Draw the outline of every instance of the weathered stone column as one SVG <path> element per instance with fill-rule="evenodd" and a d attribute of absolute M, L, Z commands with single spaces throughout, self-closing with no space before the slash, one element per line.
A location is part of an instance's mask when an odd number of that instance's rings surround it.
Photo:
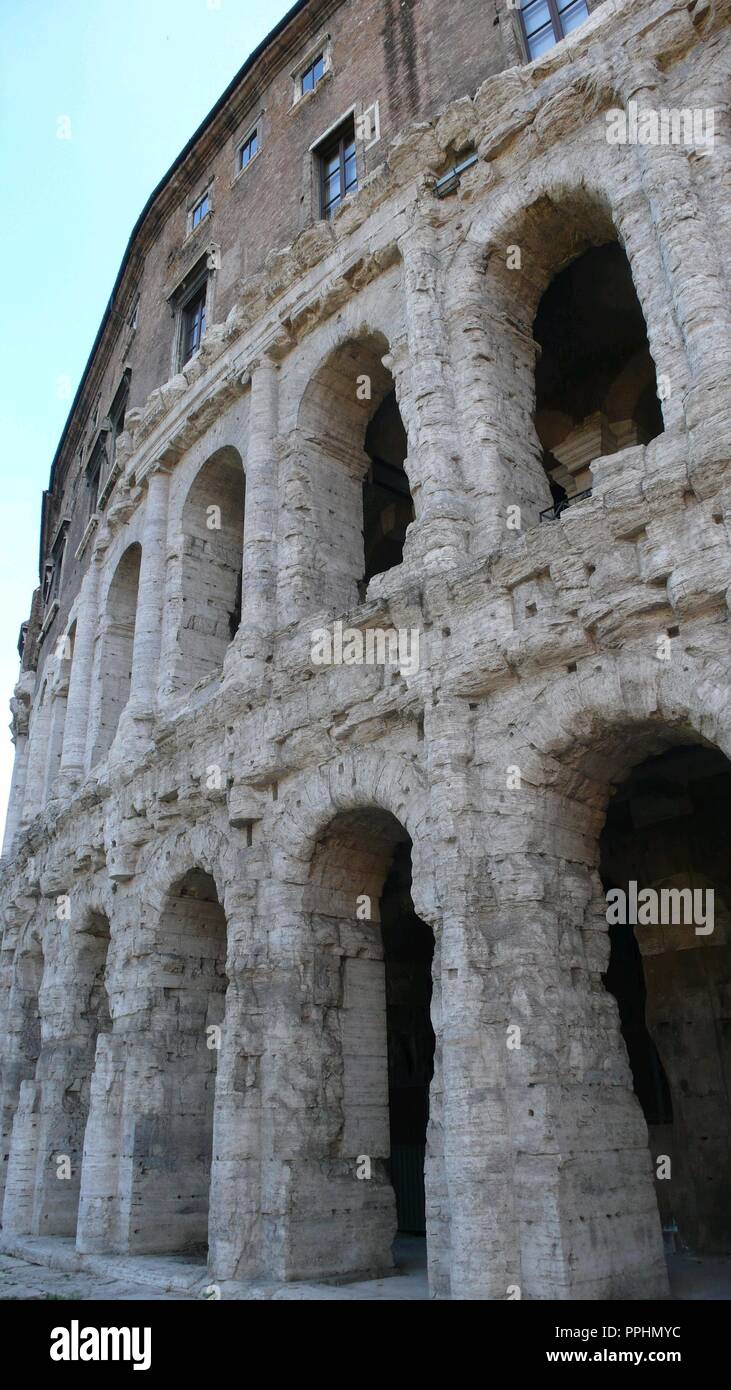
<path fill-rule="evenodd" d="M 691 372 L 692 382 L 684 403 L 695 467 L 712 464 L 725 468 L 727 459 L 719 440 L 727 441 L 731 430 L 731 412 L 727 386 L 731 371 L 731 311 L 716 241 L 707 222 L 694 185 L 687 152 L 678 144 L 636 144 L 635 153 L 655 230 L 658 237 L 671 293 Z M 636 103 L 638 113 L 657 109 L 662 101 L 662 76 L 653 62 L 628 66 L 618 77 L 624 101 Z M 715 489 L 717 477 L 700 484 L 704 496 Z"/>
<path fill-rule="evenodd" d="M 242 610 L 239 630 L 226 658 L 225 671 L 234 666 L 241 675 L 241 658 L 245 660 L 247 670 L 255 680 L 266 671 L 266 661 L 272 649 L 275 620 L 276 572 L 276 513 L 278 458 L 276 442 L 278 410 L 278 368 L 269 356 L 264 356 L 252 366 L 248 445 L 245 462 L 246 484 L 242 570 Z"/>
<path fill-rule="evenodd" d="M 64 663 L 58 672 L 51 691 L 51 710 L 47 753 L 44 777 L 44 803 L 47 803 L 55 791 L 59 771 L 66 717 L 67 713 L 69 682 L 68 665 Z"/>
<path fill-rule="evenodd" d="M 3 1024 L 4 1040 L 0 1069 L 0 1141 L 2 1148 L 0 1155 L 0 1202 L 3 1196 L 14 1146 L 14 1123 L 23 1085 L 33 1088 L 36 1065 L 41 1045 L 38 1000 L 43 971 L 43 957 L 39 939 L 34 938 L 13 955 L 13 975 Z M 26 903 L 18 905 L 16 912 L 18 936 L 24 932 L 28 914 L 36 905 L 30 897 Z M 13 1204 L 11 1200 L 7 1213 L 3 1215 L 3 1227 L 8 1230 Z"/>
<path fill-rule="evenodd" d="M 3 857 L 9 856 L 12 851 L 13 842 L 20 822 L 25 795 L 28 754 L 28 734 L 30 703 L 34 673 L 24 672 L 15 688 L 11 704 L 11 710 L 13 717 L 12 728 L 15 751 L 12 777 L 9 795 L 2 854 Z"/>
<path fill-rule="evenodd" d="M 228 952 L 226 971 L 229 981 L 217 1068 L 209 1217 L 209 1265 L 213 1278 L 257 1278 L 266 1272 L 265 1253 L 262 1246 L 261 1149 L 262 1127 L 262 1063 L 269 1026 L 269 961 L 263 962 L 259 945 L 266 924 L 253 916 L 253 900 L 241 905 L 241 912 L 228 910 Z M 242 897 L 255 888 L 253 879 L 242 891 Z"/>
<path fill-rule="evenodd" d="M 15 751 L 3 842 L 2 857 L 4 858 L 10 855 L 20 819 L 20 812 L 24 798 L 27 767 L 28 743 L 27 727 L 23 732 L 17 730 L 13 739 Z"/>
<path fill-rule="evenodd" d="M 66 715 L 59 773 L 59 788 L 67 792 L 82 780 L 84 775 L 94 654 L 97 633 L 100 566 L 101 553 L 97 548 L 93 555 L 81 585 L 77 613 L 73 658 L 70 673 Z"/>
<path fill-rule="evenodd" d="M 165 468 L 158 467 L 148 476 L 143 527 L 137 608 L 135 622 L 130 690 L 127 706 L 121 715 L 115 742 L 123 752 L 148 741 L 151 722 L 156 710 L 165 590 L 169 484 L 170 474 Z"/>
<path fill-rule="evenodd" d="M 473 555 L 489 555 L 506 537 L 507 505 L 524 503 L 524 493 L 514 475 L 514 469 L 503 457 L 504 428 L 503 383 L 496 336 L 493 332 L 485 288 L 485 249 L 480 245 L 466 246 L 450 288 L 449 321 L 454 391 L 460 407 L 453 426 L 463 434 L 464 472 L 474 503 Z M 550 494 L 547 483 L 545 505 L 549 506 Z"/>
<path fill-rule="evenodd" d="M 427 1164 L 427 1245 L 431 1296 L 459 1299 L 506 1300 L 510 1285 L 519 1282 L 514 1210 L 514 1166 L 508 1115 L 505 1014 L 493 945 L 486 929 L 486 909 L 493 891 L 485 870 L 484 829 L 474 810 L 475 799 L 468 775 L 472 758 L 469 717 L 463 701 L 444 700 L 428 710 L 424 723 L 429 762 L 432 877 L 440 916 L 440 1016 L 433 1021 L 441 1062 L 441 1122 L 444 1158 Z M 429 866 L 415 859 L 412 892 L 426 879 Z M 438 1212 L 447 1229 L 441 1230 L 435 1218 Z M 430 1130 L 435 1117 L 430 1106 Z"/>
<path fill-rule="evenodd" d="M 425 569 L 439 570 L 458 565 L 469 550 L 470 512 L 462 474 L 458 408 L 452 387 L 450 350 L 443 305 L 443 290 L 437 232 L 426 213 L 417 213 L 414 223 L 399 241 L 404 267 L 404 288 L 408 345 L 408 365 L 400 371 L 398 354 L 394 354 L 394 371 L 398 374 L 397 397 L 407 429 L 411 486 L 416 515 L 414 535 L 409 554 L 421 556 Z"/>
<path fill-rule="evenodd" d="M 52 664 L 48 660 L 37 691 L 29 723 L 29 741 L 25 783 L 25 791 L 21 823 L 27 825 L 42 811 L 44 804 L 45 774 L 50 726 L 51 708 L 50 673 Z"/>
<path fill-rule="evenodd" d="M 502 829 L 503 850 L 489 860 L 495 895 L 485 926 L 494 943 L 494 984 L 501 1007 L 502 1050 L 509 1143 L 513 1167 L 515 1236 L 518 1246 L 514 1278 L 523 1298 L 551 1299 L 662 1298 L 667 1296 L 667 1278 L 645 1121 L 633 1088 L 615 1001 L 602 986 L 601 973 L 608 965 L 608 931 L 587 931 L 599 881 L 588 866 L 568 857 L 578 837 L 545 808 L 540 838 L 532 830 L 534 847 L 508 851 L 504 818 Z M 525 825 L 541 826 L 541 809 L 523 786 Z M 501 836 L 499 813 L 486 828 L 486 841 L 496 846 Z M 513 822 L 513 840 L 519 839 L 519 825 Z"/>
<path fill-rule="evenodd" d="M 47 933 L 46 973 L 39 1001 L 43 1038 L 33 1081 L 23 1082 L 8 1169 L 8 1212 L 16 1230 L 39 1236 L 72 1236 L 76 1234 L 82 1154 L 98 1030 L 109 1027 L 104 984 L 108 936 L 103 924 L 88 920 L 81 922 L 54 921 L 52 931 Z M 64 881 L 44 884 L 44 890 L 54 896 Z"/>
<path fill-rule="evenodd" d="M 278 525 L 281 547 L 279 552 L 276 595 L 277 625 L 283 627 L 317 613 L 322 604 L 321 586 L 313 565 L 313 519 L 314 489 L 308 466 L 307 446 L 299 430 L 295 428 L 283 444 L 279 464 L 279 492 L 281 511 Z"/>

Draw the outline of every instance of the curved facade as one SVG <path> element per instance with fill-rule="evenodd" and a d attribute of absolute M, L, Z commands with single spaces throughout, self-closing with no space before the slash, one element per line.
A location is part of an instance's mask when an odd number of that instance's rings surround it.
<path fill-rule="evenodd" d="M 80 1254 L 204 1253 L 216 1281 L 361 1279 L 392 1270 L 396 1229 L 425 1237 L 431 1296 L 446 1298 L 653 1298 L 668 1294 L 665 1251 L 729 1252 L 729 790 L 730 407 L 728 0 L 544 6 L 568 34 L 556 43 L 508 4 L 314 0 L 296 6 L 239 75 L 151 199 L 136 228 L 56 457 L 44 502 L 40 584 L 25 631 L 13 712 L 16 760 L 3 860 L 1 989 L 3 1244 L 72 1237 Z M 606 906 L 612 889 L 636 914 L 614 922 Z"/>

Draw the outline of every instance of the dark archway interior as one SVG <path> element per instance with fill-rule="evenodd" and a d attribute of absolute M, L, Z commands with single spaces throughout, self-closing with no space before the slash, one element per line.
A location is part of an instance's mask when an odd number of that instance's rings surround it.
<path fill-rule="evenodd" d="M 731 1252 L 731 937 L 727 904 L 731 899 L 731 861 L 727 852 L 731 830 L 731 764 L 717 749 L 682 745 L 645 760 L 617 790 L 611 802 L 601 840 L 600 872 L 605 890 L 620 888 L 630 895 L 632 882 L 641 890 L 688 890 L 699 895 L 700 911 L 674 913 L 659 897 L 655 921 L 610 926 L 611 956 L 604 983 L 616 999 L 636 1093 L 645 1115 L 656 1174 L 658 1205 L 669 1248 L 704 1253 Z M 657 1177 L 659 1155 L 670 1158 L 670 1177 Z"/>
<path fill-rule="evenodd" d="M 625 253 L 616 242 L 589 249 L 555 277 L 541 299 L 534 325 L 534 338 L 540 349 L 536 370 L 536 405 L 535 422 L 555 502 L 591 487 L 590 466 L 593 459 L 638 444 L 645 444 L 662 432 L 663 424 L 654 363 L 650 353 L 645 321 Z"/>
<path fill-rule="evenodd" d="M 407 453 L 407 438 L 396 398 L 395 390 L 391 389 L 373 414 L 366 432 L 365 449 L 371 463 L 363 483 L 364 586 L 373 577 L 401 563 L 407 528 L 414 519 L 414 509 L 404 463 Z"/>
<path fill-rule="evenodd" d="M 381 923 L 386 979 L 390 1145 L 390 1178 L 396 1194 L 399 1232 L 422 1235 L 426 1233 L 424 1182 L 424 1165 L 429 1106 L 429 1090 L 433 1072 L 435 1039 L 430 1016 L 434 939 L 432 929 L 415 914 L 411 894 L 411 845 L 408 840 L 397 844 L 381 898 Z"/>

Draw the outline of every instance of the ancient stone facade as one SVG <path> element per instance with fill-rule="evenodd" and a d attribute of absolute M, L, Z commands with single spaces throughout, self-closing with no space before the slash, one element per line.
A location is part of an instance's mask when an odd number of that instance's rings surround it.
<path fill-rule="evenodd" d="M 1 987 L 3 1238 L 66 1237 L 82 1253 L 206 1252 L 214 1280 L 352 1279 L 392 1270 L 395 1230 L 425 1230 L 431 1295 L 444 1298 L 646 1298 L 668 1294 L 663 1236 L 697 1250 L 729 1250 L 729 820 L 731 520 L 731 322 L 727 0 L 604 0 L 562 41 L 529 63 L 512 6 L 357 3 L 299 4 L 246 69 L 154 196 L 137 228 L 56 459 L 44 510 L 43 583 L 27 626 L 13 707 L 16 760 L 3 862 Z M 612 940 L 605 891 L 632 885 L 715 891 L 714 922 L 642 921 Z M 635 111 L 714 111 L 712 149 L 697 126 L 668 141 L 608 138 L 633 102 Z M 332 217 L 321 217 L 319 176 L 331 151 L 358 179 Z M 194 346 L 201 283 L 205 285 L 206 329 Z"/>

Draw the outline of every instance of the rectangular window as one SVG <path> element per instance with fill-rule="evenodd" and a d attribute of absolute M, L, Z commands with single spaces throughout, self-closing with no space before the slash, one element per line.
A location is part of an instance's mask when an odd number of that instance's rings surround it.
<path fill-rule="evenodd" d="M 313 90 L 324 74 L 325 66 L 324 53 L 320 53 L 302 74 L 300 81 L 300 89 L 302 95 Z"/>
<path fill-rule="evenodd" d="M 258 129 L 255 128 L 249 135 L 240 148 L 238 166 L 240 171 L 248 165 L 259 150 L 259 146 Z"/>
<path fill-rule="evenodd" d="M 191 230 L 194 230 L 200 223 L 210 210 L 210 199 L 207 192 L 193 208 L 191 215 Z"/>
<path fill-rule="evenodd" d="M 534 59 L 550 49 L 565 36 L 584 22 L 588 16 L 587 0 L 523 0 L 520 10 L 522 25 L 529 57 Z"/>
<path fill-rule="evenodd" d="M 206 322 L 206 296 L 207 286 L 205 281 L 183 305 L 182 316 L 181 366 L 185 364 L 198 348 L 205 332 Z"/>
<path fill-rule="evenodd" d="M 321 217 L 331 217 L 346 195 L 356 191 L 358 186 L 357 175 L 354 123 L 352 118 L 342 126 L 317 151 L 320 167 Z"/>

